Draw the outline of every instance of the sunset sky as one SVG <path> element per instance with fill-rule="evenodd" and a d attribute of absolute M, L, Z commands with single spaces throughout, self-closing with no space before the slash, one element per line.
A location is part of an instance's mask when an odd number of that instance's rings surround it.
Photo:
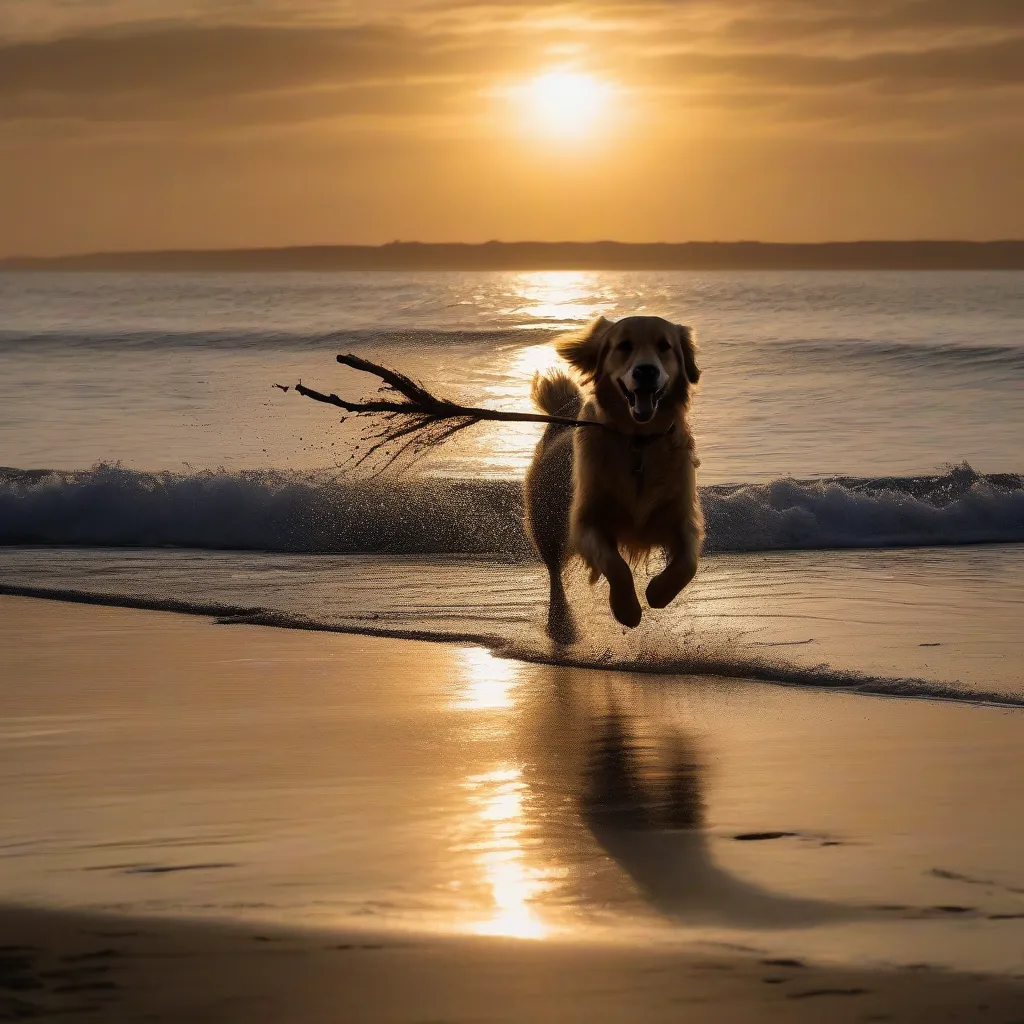
<path fill-rule="evenodd" d="M 249 246 L 315 243 L 615 238 L 630 241 L 709 239 L 1000 238 L 1024 236 L 1024 0 L 678 0 L 674 2 L 588 3 L 302 0 L 0 0 L 0 256 L 136 248 Z"/>

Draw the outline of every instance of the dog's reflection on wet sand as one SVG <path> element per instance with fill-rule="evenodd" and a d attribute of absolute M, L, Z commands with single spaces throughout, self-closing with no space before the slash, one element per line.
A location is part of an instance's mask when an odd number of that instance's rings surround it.
<path fill-rule="evenodd" d="M 678 734 L 670 741 L 662 770 L 644 770 L 640 749 L 631 744 L 628 717 L 613 709 L 597 723 L 587 763 L 587 787 L 581 795 L 581 813 L 595 839 L 633 881 L 639 891 L 660 913 L 689 922 L 748 927 L 805 927 L 855 916 L 854 908 L 835 903 L 800 898 L 774 893 L 741 879 L 716 864 L 705 832 L 702 793 L 703 768 L 694 745 Z"/>
<path fill-rule="evenodd" d="M 536 737 L 546 749 L 549 776 L 541 788 L 565 797 L 567 785 L 579 822 L 654 912 L 682 923 L 729 927 L 802 928 L 864 916 L 869 909 L 776 893 L 746 881 L 716 863 L 705 821 L 705 766 L 696 742 L 675 723 L 666 723 L 651 706 L 647 690 L 625 678 L 608 683 L 603 693 L 582 685 L 570 670 L 553 668 L 551 698 Z"/>

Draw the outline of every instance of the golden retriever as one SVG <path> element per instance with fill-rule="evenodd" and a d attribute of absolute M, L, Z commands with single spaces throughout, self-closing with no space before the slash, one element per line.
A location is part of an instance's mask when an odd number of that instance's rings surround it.
<path fill-rule="evenodd" d="M 696 491 L 694 444 L 685 418 L 691 391 L 699 378 L 692 330 L 659 317 L 634 315 L 615 322 L 600 317 L 581 332 L 561 339 L 557 350 L 581 375 L 587 390 L 560 372 L 534 379 L 533 400 L 547 414 L 598 421 L 602 427 L 546 426 L 525 481 L 526 529 L 550 574 L 548 633 L 558 643 L 574 642 L 577 633 L 563 587 L 562 570 L 572 556 L 579 556 L 590 569 L 592 583 L 603 575 L 609 582 L 611 611 L 622 625 L 635 628 L 643 617 L 630 565 L 655 548 L 665 549 L 668 564 L 647 583 L 646 598 L 652 608 L 666 607 L 695 576 L 703 535 L 703 522 Z"/>

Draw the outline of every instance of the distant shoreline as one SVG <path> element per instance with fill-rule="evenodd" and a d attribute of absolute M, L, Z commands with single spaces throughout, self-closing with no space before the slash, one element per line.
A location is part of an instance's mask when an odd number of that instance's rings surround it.
<path fill-rule="evenodd" d="M 879 241 L 804 243 L 733 242 L 643 243 L 595 242 L 490 242 L 479 244 L 394 242 L 379 246 L 336 245 L 206 250 L 176 250 L 94 253 L 48 257 L 11 257 L 0 259 L 0 270 L 149 272 L 422 271 L 439 270 L 486 271 L 617 270 L 1024 270 L 1024 240 L 980 241 Z"/>

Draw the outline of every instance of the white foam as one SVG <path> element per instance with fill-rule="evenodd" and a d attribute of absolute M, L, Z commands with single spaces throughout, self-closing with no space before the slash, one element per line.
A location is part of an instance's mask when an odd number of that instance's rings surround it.
<path fill-rule="evenodd" d="M 465 481 L 389 478 L 364 481 L 321 473 L 256 472 L 144 473 L 112 465 L 79 472 L 0 470 L 0 543 L 157 547 L 337 553 L 484 553 L 524 556 L 530 551 L 523 529 L 520 485 L 513 481 Z M 818 481 L 776 480 L 769 483 L 706 487 L 700 492 L 706 519 L 708 552 L 947 545 L 1024 541 L 1024 481 L 1018 476 L 984 477 L 960 466 L 940 476 Z"/>

